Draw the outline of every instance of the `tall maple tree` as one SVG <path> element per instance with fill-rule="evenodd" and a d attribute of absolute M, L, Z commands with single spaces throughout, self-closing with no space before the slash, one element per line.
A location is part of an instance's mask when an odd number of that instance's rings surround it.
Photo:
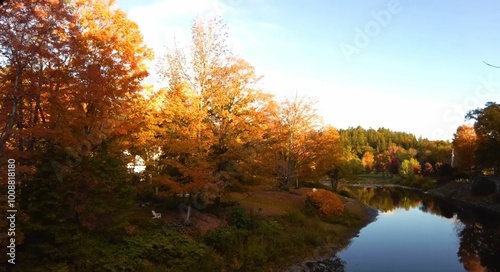
<path fill-rule="evenodd" d="M 146 141 L 147 145 L 159 148 L 158 154 L 160 159 L 157 163 L 161 165 L 163 171 L 155 171 L 153 179 L 157 185 L 167 185 L 173 193 L 189 193 L 193 195 L 214 192 L 217 196 L 229 183 L 242 180 L 242 175 L 251 168 L 247 162 L 264 136 L 270 115 L 270 109 L 273 101 L 271 96 L 259 90 L 256 86 L 259 78 L 250 64 L 229 51 L 227 41 L 227 27 L 219 20 L 210 20 L 196 19 L 193 24 L 191 46 L 187 52 L 176 46 L 167 52 L 159 61 L 159 73 L 166 82 L 166 87 L 152 92 L 153 99 L 150 128 L 155 133 L 149 134 L 153 141 Z"/>
<path fill-rule="evenodd" d="M 466 117 L 468 119 L 475 119 L 474 127 L 478 140 L 478 145 L 476 151 L 476 158 L 479 165 L 484 168 L 492 168 L 496 175 L 500 175 L 500 104 L 493 102 L 487 102 L 484 108 L 476 109 L 469 112 Z"/>
<path fill-rule="evenodd" d="M 333 188 L 336 188 L 336 184 L 340 178 L 345 178 L 342 168 L 346 165 L 347 160 L 343 153 L 343 147 L 339 133 L 334 127 L 327 126 L 313 132 L 313 140 L 308 147 L 308 149 L 312 155 L 312 158 L 309 164 L 304 167 L 306 172 L 308 169 L 313 175 L 304 177 L 317 181 L 326 176 L 329 178 Z"/>
<path fill-rule="evenodd" d="M 313 160 L 313 154 L 308 147 L 313 140 L 310 136 L 321 128 L 321 119 L 317 113 L 315 106 L 315 101 L 308 97 L 295 94 L 295 96 L 286 98 L 279 104 L 279 109 L 274 121 L 276 142 L 276 157 L 275 159 L 277 176 L 282 180 L 282 185 L 286 186 L 290 186 L 292 182 L 299 179 L 301 170 Z"/>
<path fill-rule="evenodd" d="M 3 162 L 6 157 L 16 159 L 18 174 L 19 198 L 21 210 L 29 215 L 29 220 L 20 231 L 26 231 L 26 251 L 44 246 L 47 262 L 67 253 L 68 260 L 74 252 L 67 249 L 78 229 L 86 231 L 113 232 L 117 237 L 124 227 L 125 214 L 132 201 L 131 187 L 125 182 L 121 155 L 125 146 L 129 143 L 128 132 L 135 130 L 139 114 L 137 102 L 141 99 L 142 81 L 147 75 L 145 61 L 151 57 L 151 51 L 143 45 L 142 36 L 136 24 L 128 19 L 125 13 L 113 6 L 114 1 L 98 0 L 85 1 L 81 0 L 26 0 L 13 0 L 4 3 L 0 12 L 0 153 Z M 116 194 L 117 197 L 106 200 L 101 197 Z M 105 173 L 105 169 L 112 169 L 111 173 Z"/>
<path fill-rule="evenodd" d="M 150 57 L 150 52 L 142 43 L 142 37 L 136 24 L 128 20 L 124 12 L 111 7 L 115 1 L 45 1 L 8 1 L 0 12 L 0 48 L 2 52 L 1 71 L 2 106 L 0 108 L 3 126 L 0 132 L 0 150 L 17 151 L 19 157 L 21 153 L 30 154 L 34 151 L 81 147 L 84 140 L 86 148 L 93 148 L 106 138 L 125 134 L 131 122 L 129 112 L 141 88 L 141 81 L 147 74 L 144 61 Z"/>
<path fill-rule="evenodd" d="M 453 148 L 455 157 L 454 159 L 456 163 L 461 169 L 470 173 L 471 172 L 475 162 L 474 155 L 476 151 L 478 142 L 477 141 L 477 136 L 473 126 L 463 125 L 458 127 L 453 139 Z"/>

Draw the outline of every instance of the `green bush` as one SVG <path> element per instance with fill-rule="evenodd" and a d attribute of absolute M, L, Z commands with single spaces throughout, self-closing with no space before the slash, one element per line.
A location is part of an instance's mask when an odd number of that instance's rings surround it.
<path fill-rule="evenodd" d="M 226 227 L 221 227 L 211 231 L 206 234 L 203 238 L 204 243 L 213 248 L 219 252 L 224 254 L 231 251 L 232 247 L 231 241 L 235 239 L 237 232 L 236 227 L 232 226 L 224 226 Z"/>
<path fill-rule="evenodd" d="M 258 218 L 253 219 L 241 209 L 234 209 L 231 215 L 239 219 L 233 222 L 252 222 L 252 228 L 238 228 L 236 223 L 210 231 L 202 237 L 203 242 L 215 250 L 223 258 L 226 271 L 262 271 L 263 267 L 273 262 L 277 265 L 284 261 L 289 261 L 291 256 L 312 252 L 319 247 L 324 245 L 328 242 L 336 242 L 341 236 L 345 226 L 335 227 L 322 221 L 319 210 L 311 204 L 304 207 L 310 206 L 311 217 L 308 217 L 304 212 L 296 211 L 290 212 L 282 217 L 265 220 Z M 329 223 L 347 225 L 359 224 L 361 220 L 354 215 L 347 212 L 341 215 L 330 216 L 326 218 Z"/>
<path fill-rule="evenodd" d="M 253 229 L 238 228 L 234 225 L 222 227 L 214 230 L 204 235 L 203 240 L 205 244 L 215 249 L 226 261 L 226 269 L 229 271 L 261 271 L 262 267 L 270 262 L 274 262 L 282 260 L 307 249 L 313 249 L 325 243 L 325 237 L 332 231 L 324 228 L 319 218 L 309 218 L 301 212 L 291 212 L 281 218 L 275 218 L 275 220 L 254 220 Z"/>
<path fill-rule="evenodd" d="M 215 249 L 225 260 L 227 269 L 231 271 L 258 271 L 258 268 L 263 266 L 268 260 L 269 252 L 266 250 L 267 242 L 264 238 L 264 235 L 253 233 L 244 229 L 238 229 L 233 226 L 229 226 L 216 229 L 208 233 L 203 237 L 203 241 L 208 245 Z"/>
<path fill-rule="evenodd" d="M 308 230 L 310 231 L 304 231 L 299 233 L 301 234 L 297 236 L 297 239 L 307 246 L 314 248 L 316 248 L 325 244 L 326 242 L 325 236 L 322 235 L 321 232 L 314 231 Z"/>
<path fill-rule="evenodd" d="M 245 210 L 241 208 L 234 208 L 230 213 L 228 222 L 230 226 L 234 226 L 239 229 L 252 229 L 254 226 L 254 218 L 250 218 L 247 214 Z"/>
<path fill-rule="evenodd" d="M 303 213 L 296 211 L 292 211 L 294 212 L 289 212 L 286 216 L 287 221 L 294 225 L 299 226 L 304 226 L 307 222 L 308 219 L 306 215 Z"/>
<path fill-rule="evenodd" d="M 203 244 L 189 239 L 165 227 L 159 227 L 155 230 L 140 232 L 132 237 L 128 237 L 118 242 L 112 243 L 105 237 L 87 234 L 78 234 L 73 237 L 71 244 L 61 244 L 59 250 L 48 252 L 52 253 L 49 258 L 40 259 L 40 255 L 34 249 L 22 254 L 24 260 L 19 267 L 19 271 L 106 271 L 212 271 L 220 270 L 222 265 L 218 260 L 210 248 Z M 40 246 L 39 250 L 44 250 Z"/>

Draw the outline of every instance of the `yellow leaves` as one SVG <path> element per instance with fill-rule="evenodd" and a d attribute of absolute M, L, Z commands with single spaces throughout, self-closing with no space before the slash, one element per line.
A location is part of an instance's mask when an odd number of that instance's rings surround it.
<path fill-rule="evenodd" d="M 371 172 L 374 164 L 374 157 L 373 153 L 366 151 L 368 152 L 365 152 L 362 158 L 362 163 L 365 168 L 366 172 L 369 173 Z"/>
<path fill-rule="evenodd" d="M 342 144 L 340 141 L 340 136 L 337 130 L 333 127 L 327 126 L 318 132 L 316 137 L 313 138 L 309 149 L 314 155 L 315 174 L 316 178 L 321 178 L 321 176 L 328 172 L 337 165 L 342 163 L 343 159 Z"/>

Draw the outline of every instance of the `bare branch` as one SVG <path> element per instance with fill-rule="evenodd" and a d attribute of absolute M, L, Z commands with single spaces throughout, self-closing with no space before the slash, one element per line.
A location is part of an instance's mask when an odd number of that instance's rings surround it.
<path fill-rule="evenodd" d="M 500 66 L 493 65 L 488 63 L 484 61 L 482 62 L 489 66 L 496 68 L 499 68 L 500 70 Z"/>

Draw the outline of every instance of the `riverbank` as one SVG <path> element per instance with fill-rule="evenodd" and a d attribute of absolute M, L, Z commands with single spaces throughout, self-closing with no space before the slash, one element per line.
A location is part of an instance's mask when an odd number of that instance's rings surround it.
<path fill-rule="evenodd" d="M 452 181 L 447 184 L 437 188 L 425 192 L 434 196 L 458 202 L 462 204 L 468 205 L 483 209 L 500 215 L 500 204 L 499 193 L 486 195 L 482 196 L 477 196 L 473 195 L 471 191 L 472 185 L 470 182 L 466 182 Z"/>
<path fill-rule="evenodd" d="M 496 193 L 478 196 L 473 195 L 471 191 L 472 187 L 472 183 L 469 181 L 461 181 L 463 180 L 449 182 L 444 185 L 437 187 L 435 183 L 433 185 L 427 179 L 425 186 L 416 182 L 410 186 L 405 184 L 404 180 L 399 177 L 386 178 L 375 175 L 364 175 L 366 176 L 359 177 L 354 181 L 349 182 L 343 185 L 349 186 L 372 187 L 392 187 L 416 190 L 440 198 L 456 202 L 463 205 L 467 205 L 486 210 L 500 215 L 500 194 L 498 188 Z M 500 181 L 497 181 L 497 187 L 500 188 Z M 414 187 L 415 183 L 419 186 Z"/>
<path fill-rule="evenodd" d="M 166 199 L 170 202 L 156 203 L 154 207 L 149 208 L 137 207 L 131 216 L 137 238 L 156 237 L 154 242 L 166 250 L 154 251 L 152 258 L 169 260 L 155 265 L 157 271 L 172 265 L 174 271 L 199 271 L 198 267 L 204 267 L 203 271 L 312 271 L 306 269 L 312 262 L 327 259 L 349 244 L 350 240 L 358 234 L 361 229 L 376 218 L 377 211 L 362 204 L 356 200 L 337 195 L 342 203 L 343 213 L 326 215 L 318 210 L 317 206 L 307 201 L 307 195 L 313 192 L 313 188 L 281 190 L 271 186 L 256 185 L 234 187 L 222 196 L 218 204 L 213 203 L 202 206 L 198 205 L 191 209 L 189 225 L 184 222 L 187 215 L 186 199 Z M 161 218 L 151 219 L 150 210 L 154 208 L 156 212 L 161 213 Z M 140 249 L 150 249 L 147 245 L 138 244 Z"/>
<path fill-rule="evenodd" d="M 342 271 L 343 264 L 341 259 L 340 259 L 335 255 L 350 245 L 352 239 L 358 236 L 360 230 L 376 220 L 378 214 L 378 210 L 372 207 L 367 206 L 356 200 L 348 198 L 342 197 L 343 201 L 346 206 L 346 209 L 358 215 L 362 219 L 359 225 L 354 227 L 344 234 L 340 242 L 336 243 L 329 243 L 318 249 L 317 250 L 314 255 L 305 258 L 299 262 L 294 263 L 288 267 L 285 271 L 290 272 L 319 272 L 323 271 L 327 272 L 336 271 Z"/>
<path fill-rule="evenodd" d="M 229 199 L 236 201 L 248 212 L 258 211 L 264 221 L 271 222 L 280 222 L 288 232 L 288 237 L 291 247 L 298 250 L 289 249 L 292 253 L 266 264 L 260 271 L 319 271 L 315 266 L 323 261 L 333 257 L 339 251 L 348 246 L 352 238 L 356 237 L 361 229 L 375 220 L 378 214 L 377 210 L 367 206 L 356 200 L 340 196 L 345 208 L 343 215 L 328 219 L 322 218 L 306 207 L 306 194 L 312 191 L 312 188 L 291 189 L 287 191 L 277 191 L 276 189 L 259 187 L 261 188 L 251 188 L 248 192 L 238 193 L 234 192 L 229 194 Z M 305 241 L 302 237 L 306 237 Z"/>

